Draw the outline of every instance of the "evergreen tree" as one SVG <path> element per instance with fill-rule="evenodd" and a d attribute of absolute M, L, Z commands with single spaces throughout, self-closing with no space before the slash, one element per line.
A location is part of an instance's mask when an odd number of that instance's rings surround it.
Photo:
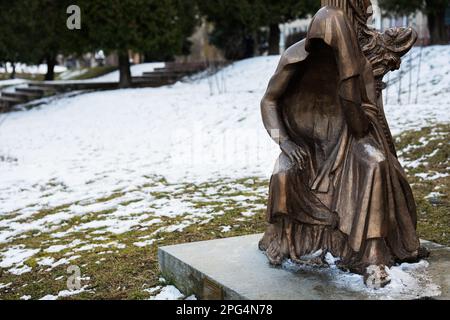
<path fill-rule="evenodd" d="M 44 80 L 54 80 L 54 69 L 57 63 L 57 58 L 58 54 L 63 54 L 84 53 L 84 49 L 88 48 L 88 44 L 86 34 L 83 30 L 69 30 L 67 27 L 67 20 L 69 16 L 66 9 L 74 2 L 70 0 L 28 0 L 28 6 L 22 9 L 29 13 L 25 15 L 29 18 L 29 38 L 32 50 L 34 51 L 34 56 L 39 58 L 35 62 L 37 63 L 45 61 L 47 65 L 47 73 Z"/>
<path fill-rule="evenodd" d="M 71 53 L 77 52 L 82 53 L 84 48 L 88 46 L 81 30 L 69 30 L 66 23 L 68 16 L 66 12 L 67 8 L 72 2 L 68 0 L 16 0 L 12 1 L 4 0 L 0 0 L 0 61 L 9 62 L 14 66 L 16 62 L 20 62 L 30 64 L 39 64 L 43 62 L 47 63 L 47 73 L 44 79 L 49 80 L 54 80 L 54 68 L 57 62 L 56 59 L 58 54 Z"/>
<path fill-rule="evenodd" d="M 260 15 L 260 25 L 263 26 L 268 25 L 269 29 L 269 55 L 275 55 L 280 53 L 280 49 L 279 45 L 280 41 L 280 30 L 279 25 L 298 18 L 304 18 L 309 14 L 315 13 L 320 7 L 320 1 L 314 0 L 286 0 L 282 1 L 260 0 L 256 0 L 255 4 Z"/>
<path fill-rule="evenodd" d="M 152 58 L 164 60 L 177 54 L 186 53 L 188 45 L 186 39 L 191 35 L 196 24 L 197 10 L 190 0 L 104 0 L 100 1 L 84 0 L 73 1 L 69 0 L 0 0 L 0 62 L 20 62 L 37 64 L 45 61 L 49 67 L 45 79 L 54 80 L 54 70 L 57 54 L 81 54 L 85 52 L 102 49 L 111 52 L 117 52 L 119 57 L 120 77 L 120 85 L 125 88 L 131 84 L 131 75 L 128 54 L 130 50 L 137 52 L 149 52 Z M 67 8 L 73 4 L 78 5 L 81 9 L 81 30 L 68 30 L 67 25 Z"/>
<path fill-rule="evenodd" d="M 186 43 L 186 38 L 191 35 L 196 24 L 196 7 L 188 0 L 106 0 L 100 1 L 82 0 L 79 1 L 83 14 L 83 27 L 87 30 L 89 41 L 95 49 L 102 49 L 108 52 L 117 52 L 119 59 L 120 81 L 120 87 L 127 87 L 131 85 L 131 78 L 129 54 L 130 50 L 142 53 L 150 53 L 153 59 L 159 57 L 163 59 L 182 53 Z"/>
<path fill-rule="evenodd" d="M 431 44 L 447 44 L 449 39 L 448 31 L 445 24 L 445 13 L 450 4 L 450 0 L 379 0 L 380 7 L 388 12 L 400 15 L 409 15 L 414 13 L 418 10 L 424 11 L 428 18 L 428 28 L 429 26 Z"/>
<path fill-rule="evenodd" d="M 30 38 L 30 33 L 31 27 L 27 9 L 26 11 L 22 10 L 23 6 L 27 5 L 28 1 L 22 0 L 11 1 L 5 0 L 0 0 L 0 63 L 6 66 L 8 62 L 11 64 L 13 69 L 11 74 L 11 78 L 15 78 L 15 67 L 17 62 L 32 63 L 39 58 L 35 50 L 33 50 L 33 44 Z"/>
<path fill-rule="evenodd" d="M 255 50 L 256 32 L 259 25 L 258 16 L 256 12 L 252 12 L 252 7 L 249 0 L 198 0 L 199 7 L 201 14 L 205 16 L 209 22 L 214 23 L 214 29 L 210 36 L 210 42 L 217 47 L 223 50 L 225 57 L 229 60 L 236 60 L 252 56 Z"/>
<path fill-rule="evenodd" d="M 320 6 L 320 0 L 286 0 L 282 1 L 260 0 L 198 0 L 200 10 L 215 27 L 211 37 L 212 43 L 224 50 L 226 58 L 234 60 L 247 57 L 253 54 L 256 48 L 258 40 L 258 34 L 264 29 L 268 30 L 268 47 L 269 54 L 279 54 L 280 33 L 279 24 L 303 17 L 318 10 Z"/>

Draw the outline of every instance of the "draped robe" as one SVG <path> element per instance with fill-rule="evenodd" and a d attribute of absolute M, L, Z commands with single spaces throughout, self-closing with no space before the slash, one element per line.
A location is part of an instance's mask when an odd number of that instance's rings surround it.
<path fill-rule="evenodd" d="M 342 259 L 342 264 L 355 272 L 363 273 L 369 265 L 391 265 L 398 261 L 411 261 L 417 258 L 419 247 L 419 240 L 416 233 L 416 209 L 414 199 L 405 174 L 392 148 L 392 136 L 383 124 L 384 114 L 382 103 L 376 96 L 374 75 L 370 64 L 362 52 L 353 26 L 342 10 L 332 7 L 323 7 L 312 20 L 306 39 L 289 48 L 283 55 L 262 102 L 266 127 L 270 131 L 279 130 L 308 154 L 306 165 L 302 168 L 290 161 L 285 153 L 280 155 L 271 178 L 267 214 L 269 226 L 259 245 L 272 263 L 279 264 L 284 258 L 304 255 L 322 249 Z M 367 132 L 361 137 L 355 136 L 351 129 L 353 124 L 346 118 L 343 101 L 349 101 L 357 105 L 370 124 Z M 333 226 L 333 213 L 339 216 L 339 225 Z M 314 50 L 316 42 L 324 43 L 320 50 Z M 270 102 L 276 107 L 270 109 Z"/>

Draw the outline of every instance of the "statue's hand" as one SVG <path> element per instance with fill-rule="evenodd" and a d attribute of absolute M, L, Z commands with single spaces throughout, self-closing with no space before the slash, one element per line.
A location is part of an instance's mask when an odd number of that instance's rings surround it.
<path fill-rule="evenodd" d="M 301 147 L 289 140 L 287 140 L 283 142 L 279 145 L 284 154 L 285 153 L 292 162 L 293 163 L 298 165 L 301 170 L 303 170 L 305 166 L 307 159 L 308 155 L 306 151 Z"/>

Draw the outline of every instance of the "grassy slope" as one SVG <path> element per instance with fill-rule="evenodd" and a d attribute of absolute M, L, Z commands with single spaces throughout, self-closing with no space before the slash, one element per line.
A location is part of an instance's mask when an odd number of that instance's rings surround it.
<path fill-rule="evenodd" d="M 72 299 L 145 299 L 151 295 L 144 290 L 160 284 L 157 257 L 157 246 L 257 233 L 263 231 L 265 226 L 263 205 L 266 201 L 268 180 L 252 178 L 239 180 L 220 180 L 199 185 L 186 184 L 178 186 L 175 192 L 160 192 L 151 194 L 156 198 L 174 199 L 178 196 L 189 197 L 195 208 L 207 208 L 211 215 L 212 220 L 192 224 L 180 232 L 162 232 L 152 235 L 157 229 L 182 222 L 185 217 L 164 218 L 162 222 L 146 228 L 137 228 L 121 235 L 105 234 L 106 240 L 97 242 L 102 245 L 114 242 L 127 245 L 121 249 L 115 248 L 107 249 L 100 247 L 89 251 L 75 252 L 69 248 L 57 253 L 40 253 L 30 259 L 25 263 L 33 268 L 31 272 L 18 276 L 0 270 L 0 283 L 7 284 L 12 283 L 8 287 L 0 290 L 0 299 L 17 299 L 24 295 L 30 295 L 34 300 L 49 294 L 56 294 L 62 290 L 66 290 L 67 265 L 62 265 L 47 272 L 48 267 L 39 266 L 37 262 L 40 257 L 53 257 L 57 260 L 61 258 L 81 255 L 71 263 L 81 267 L 83 277 L 91 278 L 82 282 L 90 291 L 69 298 Z M 397 138 L 397 144 L 402 158 L 407 161 L 426 159 L 416 168 L 408 168 L 408 174 L 417 200 L 419 216 L 418 230 L 421 237 L 446 245 L 450 245 L 450 224 L 449 197 L 450 177 L 444 177 L 434 180 L 421 179 L 415 174 L 434 171 L 444 173 L 449 171 L 449 151 L 450 125 L 440 125 L 416 131 L 406 132 Z M 54 239 L 47 233 L 37 233 L 22 239 L 15 239 L 12 243 L 0 244 L 0 251 L 13 245 L 24 245 L 28 248 L 38 248 L 47 247 Z M 94 221 L 102 215 L 109 215 L 114 210 L 94 213 L 75 218 L 65 225 L 61 225 L 55 232 L 60 232 L 82 222 Z M 91 232 L 71 233 L 60 241 L 70 244 L 74 239 L 89 240 L 96 236 Z M 150 247 L 138 247 L 132 244 L 150 234 L 156 242 Z M 67 209 L 68 205 L 39 212 L 29 219 L 32 220 Z M 237 196 L 251 197 L 252 201 L 247 204 L 233 198 Z M 123 195 L 119 193 L 96 201 L 105 202 Z M 438 191 L 442 196 L 426 199 L 429 194 Z M 242 214 L 253 209 L 256 215 L 249 217 Z M 222 232 L 224 226 L 231 226 L 231 232 Z M 213 194 L 206 192 L 212 188 L 217 191 Z M 10 212 L 8 219 L 15 214 Z M 232 188 L 238 186 L 244 188 Z"/>
<path fill-rule="evenodd" d="M 403 159 L 407 161 L 411 161 L 422 159 L 417 167 L 406 168 L 408 171 L 409 181 L 412 185 L 418 207 L 418 230 L 421 238 L 450 246 L 450 201 L 449 196 L 450 190 L 450 177 L 442 177 L 434 180 L 424 179 L 416 174 L 428 173 L 432 176 L 434 172 L 439 173 L 446 174 L 450 173 L 450 146 L 449 142 L 450 138 L 450 125 L 437 125 L 439 126 L 425 128 L 418 131 L 412 131 L 404 134 L 397 138 L 397 144 L 400 150 L 405 150 L 399 153 Z M 438 193 L 441 195 L 429 197 L 430 193 Z"/>

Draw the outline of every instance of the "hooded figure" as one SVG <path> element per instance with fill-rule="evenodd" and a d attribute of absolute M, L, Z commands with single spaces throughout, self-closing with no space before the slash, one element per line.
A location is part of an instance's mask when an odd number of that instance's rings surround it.
<path fill-rule="evenodd" d="M 341 259 L 340 266 L 368 277 L 368 270 L 376 270 L 377 282 L 381 287 L 390 282 L 384 267 L 403 261 L 416 261 L 421 255 L 419 240 L 416 233 L 416 208 L 414 199 L 404 171 L 396 157 L 392 139 L 384 114 L 381 98 L 368 52 L 364 52 L 362 42 L 368 42 L 367 14 L 370 4 L 369 0 L 322 0 L 323 7 L 313 18 L 306 39 L 292 46 L 284 53 L 262 101 L 262 114 L 265 127 L 282 150 L 271 179 L 267 215 L 269 226 L 260 244 L 260 249 L 265 251 L 271 263 L 277 265 L 287 258 L 300 263 L 307 263 L 299 258 L 322 249 L 324 254 L 328 252 Z"/>

